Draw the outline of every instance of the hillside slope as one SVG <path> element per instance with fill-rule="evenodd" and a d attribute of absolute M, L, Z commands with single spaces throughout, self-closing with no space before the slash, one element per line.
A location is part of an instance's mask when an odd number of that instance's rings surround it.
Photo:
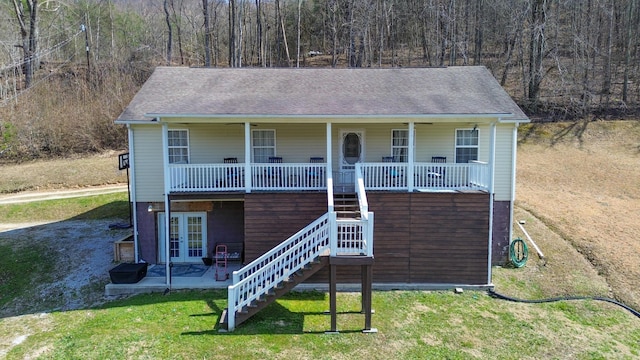
<path fill-rule="evenodd" d="M 640 276 L 640 227 L 640 141 L 640 121 L 612 121 L 574 123 L 532 124 L 521 127 L 518 157 L 516 204 L 542 220 L 569 242 L 596 267 L 597 271 L 607 279 L 613 296 L 636 308 L 640 308 L 640 290 L 635 286 Z M 570 263 L 573 259 L 565 259 Z"/>

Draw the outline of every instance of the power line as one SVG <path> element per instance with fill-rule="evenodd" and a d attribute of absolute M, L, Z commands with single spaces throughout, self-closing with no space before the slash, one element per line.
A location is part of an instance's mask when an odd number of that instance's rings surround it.
<path fill-rule="evenodd" d="M 75 34 L 71 36 L 71 37 L 56 44 L 52 47 L 35 54 L 30 57 L 26 59 L 22 59 L 21 61 L 10 64 L 0 68 L 0 72 L 18 67 L 21 67 L 27 63 L 32 61 L 34 59 L 43 58 L 73 41 L 73 40 L 83 32 L 80 30 Z"/>
<path fill-rule="evenodd" d="M 76 56 L 73 54 L 56 68 L 47 75 L 43 77 L 32 83 L 30 87 L 21 91 L 16 93 L 15 95 L 0 102 L 0 106 L 6 106 L 10 102 L 27 93 L 41 83 L 46 80 L 50 77 L 57 73 L 61 68 L 71 62 L 71 60 Z"/>

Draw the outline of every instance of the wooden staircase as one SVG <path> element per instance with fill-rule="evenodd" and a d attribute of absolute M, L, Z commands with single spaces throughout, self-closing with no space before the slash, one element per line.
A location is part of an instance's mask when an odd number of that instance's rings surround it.
<path fill-rule="evenodd" d="M 236 326 L 242 323 L 294 288 L 297 285 L 301 283 L 320 270 L 329 263 L 329 256 L 320 256 L 308 264 L 302 269 L 293 274 L 289 279 L 278 284 L 269 291 L 266 296 L 260 298 L 236 313 L 235 322 Z M 219 331 L 228 331 L 228 309 L 224 309 L 220 318 L 219 325 Z"/>
<path fill-rule="evenodd" d="M 360 207 L 359 206 L 359 201 L 356 193 L 335 193 L 334 196 L 334 208 L 338 219 L 361 219 Z"/>

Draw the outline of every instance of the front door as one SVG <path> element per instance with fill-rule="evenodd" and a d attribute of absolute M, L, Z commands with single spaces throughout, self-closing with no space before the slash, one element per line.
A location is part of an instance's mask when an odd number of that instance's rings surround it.
<path fill-rule="evenodd" d="M 364 134 L 364 130 L 346 130 L 344 129 L 340 131 L 339 172 L 340 176 L 337 180 L 340 186 L 345 187 L 345 186 L 350 187 L 355 185 L 355 164 L 364 160 L 365 149 Z"/>
<path fill-rule="evenodd" d="M 206 257 L 207 251 L 206 247 L 207 243 L 206 228 L 206 213 L 172 213 L 170 223 L 169 245 L 170 261 L 176 263 L 188 263 L 201 262 L 201 257 Z M 158 218 L 158 241 L 159 257 L 158 261 L 162 263 L 166 262 L 165 223 L 165 213 L 159 213 Z"/>

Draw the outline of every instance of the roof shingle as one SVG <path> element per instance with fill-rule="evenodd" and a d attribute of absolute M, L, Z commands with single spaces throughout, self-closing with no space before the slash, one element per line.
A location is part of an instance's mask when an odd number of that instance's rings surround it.
<path fill-rule="evenodd" d="M 148 115 L 183 116 L 324 116 L 408 116 L 451 114 L 466 115 L 491 114 L 513 114 L 508 118 L 526 120 L 526 116 L 499 84 L 485 67 L 468 66 L 466 67 L 373 69 L 283 68 L 206 68 L 158 67 L 119 117 L 120 121 L 149 119 Z"/>

